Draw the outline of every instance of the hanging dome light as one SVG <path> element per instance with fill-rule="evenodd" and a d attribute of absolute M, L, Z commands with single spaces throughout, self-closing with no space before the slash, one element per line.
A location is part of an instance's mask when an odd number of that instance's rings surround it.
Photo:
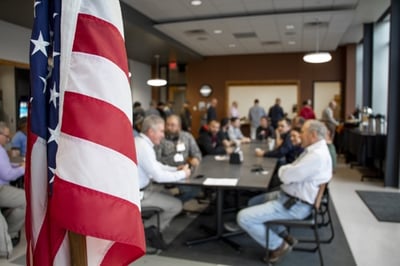
<path fill-rule="evenodd" d="M 159 55 L 155 55 L 156 61 L 156 74 L 154 79 L 150 79 L 147 81 L 147 85 L 155 87 L 165 86 L 167 83 L 168 82 L 164 79 L 159 78 L 158 74 L 159 68 Z"/>
<path fill-rule="evenodd" d="M 313 53 L 309 53 L 303 56 L 303 60 L 308 63 L 323 63 L 331 61 L 332 57 L 330 53 L 326 52 L 317 52 Z"/>
<path fill-rule="evenodd" d="M 331 61 L 332 57 L 330 53 L 328 52 L 320 52 L 319 49 L 319 26 L 321 23 L 317 21 L 315 22 L 316 30 L 316 52 L 310 53 L 307 54 L 303 56 L 303 61 L 307 62 L 308 63 L 325 63 Z"/>

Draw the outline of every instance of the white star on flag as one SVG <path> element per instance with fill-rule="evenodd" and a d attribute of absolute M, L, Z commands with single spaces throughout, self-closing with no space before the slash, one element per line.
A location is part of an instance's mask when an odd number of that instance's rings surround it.
<path fill-rule="evenodd" d="M 58 96 L 59 98 L 59 94 L 56 90 L 56 83 L 54 83 L 53 87 L 50 91 L 51 95 L 50 94 L 50 99 L 49 103 L 53 102 L 53 104 L 55 108 L 57 107 L 57 103 L 56 102 Z"/>
<path fill-rule="evenodd" d="M 48 140 L 48 144 L 49 143 L 53 141 L 55 141 L 57 144 L 59 139 L 60 133 L 60 123 L 58 123 L 56 128 L 54 129 L 48 128 L 49 131 L 51 135 Z"/>
<path fill-rule="evenodd" d="M 43 83 L 43 93 L 47 92 L 46 91 L 47 83 L 47 79 L 40 76 L 39 77 L 40 79 Z"/>
<path fill-rule="evenodd" d="M 36 52 L 41 51 L 47 58 L 47 53 L 46 48 L 50 43 L 46 41 L 44 41 L 41 30 L 39 36 L 37 40 L 31 39 L 31 41 L 35 46 L 33 50 L 31 55 L 34 55 Z"/>

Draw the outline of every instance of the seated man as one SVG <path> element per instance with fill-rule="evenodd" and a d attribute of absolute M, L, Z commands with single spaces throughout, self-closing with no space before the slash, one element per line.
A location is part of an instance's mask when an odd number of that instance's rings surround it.
<path fill-rule="evenodd" d="M 156 145 L 155 148 L 157 160 L 164 164 L 177 167 L 187 164 L 190 166 L 197 166 L 200 162 L 202 157 L 201 152 L 193 136 L 188 132 L 181 130 L 181 121 L 179 116 L 175 115 L 171 115 L 166 118 L 165 133 L 165 138 L 161 140 L 160 145 Z M 180 194 L 179 198 L 184 202 L 196 196 L 201 192 L 200 188 L 192 186 L 179 186 Z"/>
<path fill-rule="evenodd" d="M 232 118 L 231 119 L 231 125 L 229 126 L 228 131 L 229 139 L 232 141 L 242 143 L 248 143 L 250 142 L 250 138 L 243 135 L 240 128 L 240 120 L 238 117 L 234 117 Z"/>
<path fill-rule="evenodd" d="M 257 127 L 256 132 L 256 136 L 257 140 L 264 140 L 270 138 L 275 138 L 275 132 L 272 126 L 269 125 L 268 117 L 266 116 L 262 116 L 260 119 L 260 125 Z"/>
<path fill-rule="evenodd" d="M 256 149 L 256 155 L 259 156 L 279 158 L 279 166 L 286 163 L 294 161 L 294 158 L 292 154 L 293 149 L 293 145 L 290 139 L 291 122 L 288 118 L 284 118 L 278 121 L 278 127 L 276 130 L 276 146 L 274 150 L 269 151 L 265 151 L 261 149 Z"/>
<path fill-rule="evenodd" d="M 197 141 L 200 149 L 203 155 L 220 155 L 229 154 L 234 150 L 230 147 L 225 147 L 223 140 L 220 134 L 218 134 L 220 129 L 220 123 L 216 120 L 211 120 L 208 125 L 201 127 L 199 137 Z"/>
<path fill-rule="evenodd" d="M 6 209 L 2 214 L 0 211 L 0 228 L 8 228 L 8 231 L 4 230 L 0 231 L 0 241 L 4 241 L 7 242 L 3 246 L 7 247 L 7 250 L 0 250 L 0 256 L 8 256 L 12 251 L 12 247 L 18 244 L 20 237 L 20 231 L 24 224 L 25 218 L 26 201 L 24 190 L 9 185 L 9 182 L 15 180 L 24 175 L 25 169 L 25 162 L 17 166 L 12 165 L 4 147 L 10 140 L 10 130 L 4 122 L 0 122 L 0 208 L 5 208 Z"/>
<path fill-rule="evenodd" d="M 145 207 L 157 206 L 163 210 L 160 214 L 160 230 L 163 231 L 169 224 L 172 219 L 182 211 L 182 202 L 164 191 L 163 187 L 152 183 L 153 180 L 159 183 L 168 182 L 172 182 L 184 179 L 189 177 L 191 172 L 187 164 L 179 168 L 165 165 L 157 161 L 155 152 L 152 146 L 160 144 L 162 138 L 164 138 L 164 121 L 160 116 L 154 115 L 149 115 L 144 120 L 142 126 L 142 131 L 135 140 L 139 178 L 139 183 L 140 189 L 143 193 L 143 198 L 140 206 Z M 150 228 L 155 228 L 148 226 L 156 224 L 156 217 L 153 217 L 145 221 L 145 227 Z M 163 243 L 162 239 L 149 240 L 154 243 Z M 148 235 L 158 235 L 153 233 Z M 164 245 L 159 246 L 163 247 Z"/>
<path fill-rule="evenodd" d="M 16 133 L 13 137 L 11 143 L 11 147 L 14 148 L 18 149 L 20 152 L 20 156 L 25 157 L 26 152 L 27 138 L 27 121 L 26 117 L 22 118 L 18 121 L 18 130 Z"/>
<path fill-rule="evenodd" d="M 309 216 L 316 198 L 319 189 L 319 185 L 328 182 L 332 175 L 332 163 L 328 149 L 325 141 L 326 129 L 324 125 L 320 122 L 315 120 L 307 120 L 302 129 L 301 138 L 302 146 L 306 149 L 293 163 L 282 166 L 279 170 L 279 176 L 283 184 L 282 185 L 279 193 L 275 193 L 276 197 L 270 197 L 270 200 L 261 204 L 249 207 L 240 211 L 237 216 L 237 222 L 255 241 L 265 248 L 266 242 L 265 222 L 270 220 L 281 219 L 303 219 Z M 287 241 L 291 238 L 287 236 L 283 239 L 280 235 L 285 231 L 284 227 L 270 228 L 268 248 L 271 252 L 269 258 L 270 263 L 275 262 L 291 248 Z"/>

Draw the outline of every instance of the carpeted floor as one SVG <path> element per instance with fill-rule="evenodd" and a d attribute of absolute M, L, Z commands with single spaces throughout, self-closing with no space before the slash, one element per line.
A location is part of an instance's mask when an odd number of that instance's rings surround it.
<path fill-rule="evenodd" d="M 366 205 L 378 220 L 382 222 L 400 222 L 400 193 L 392 192 L 386 192 L 364 191 L 357 191 L 357 193 Z"/>
<path fill-rule="evenodd" d="M 229 238 L 242 246 L 241 252 L 236 251 L 232 247 L 221 241 L 213 241 L 189 247 L 183 244 L 188 240 L 206 236 L 208 235 L 198 227 L 203 224 L 212 226 L 214 220 L 212 216 L 207 216 L 201 215 L 191 223 L 183 232 L 178 235 L 167 250 L 163 251 L 160 255 L 170 257 L 180 258 L 189 260 L 206 262 L 221 265 L 245 266 L 266 265 L 261 260 L 264 254 L 264 250 L 249 237 L 245 234 Z M 338 219 L 336 213 L 332 205 L 331 209 L 335 232 L 335 237 L 331 244 L 323 244 L 322 251 L 325 265 L 330 266 L 335 266 L 340 265 L 351 266 L 356 265 L 343 231 Z M 281 266 L 291 265 L 302 266 L 306 266 L 319 265 L 318 253 L 314 253 L 293 251 L 274 265 Z M 311 231 L 297 229 L 292 231 L 293 235 L 301 237 L 302 236 L 312 234 Z M 321 236 L 323 237 L 328 233 L 328 229 L 321 229 Z M 225 218 L 232 219 L 234 216 L 225 215 Z"/>

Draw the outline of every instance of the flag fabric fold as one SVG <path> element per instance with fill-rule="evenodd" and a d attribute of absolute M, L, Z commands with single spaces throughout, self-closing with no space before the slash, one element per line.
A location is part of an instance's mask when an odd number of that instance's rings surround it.
<path fill-rule="evenodd" d="M 68 230 L 85 236 L 87 249 L 87 265 L 127 265 L 144 254 L 145 244 L 141 218 L 136 154 L 132 130 L 132 114 L 127 61 L 119 0 L 96 1 L 84 0 L 41 0 L 34 3 L 34 24 L 31 41 L 30 56 L 32 98 L 30 106 L 26 182 L 27 209 L 26 224 L 28 265 L 70 265 Z"/>

